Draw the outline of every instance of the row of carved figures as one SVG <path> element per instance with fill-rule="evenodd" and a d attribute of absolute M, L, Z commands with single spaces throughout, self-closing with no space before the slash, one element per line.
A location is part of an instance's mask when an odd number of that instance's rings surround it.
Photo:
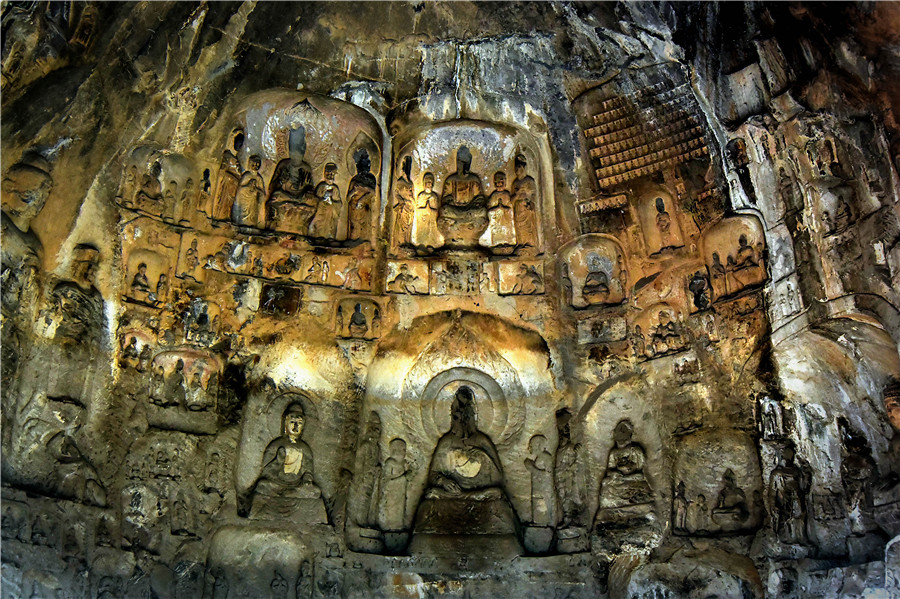
<path fill-rule="evenodd" d="M 433 173 L 427 172 L 422 175 L 422 190 L 417 193 L 411 179 L 412 157 L 404 157 L 401 174 L 395 183 L 394 192 L 392 240 L 396 248 L 413 247 L 420 253 L 429 253 L 441 247 L 480 247 L 489 249 L 498 254 L 509 254 L 517 250 L 535 252 L 538 246 L 537 212 L 539 204 L 539 189 L 534 178 L 527 173 L 527 158 L 520 153 L 514 159 L 515 177 L 507 190 L 507 173 L 498 170 L 493 176 L 494 191 L 489 195 L 485 195 L 481 176 L 470 172 L 472 154 L 465 145 L 457 150 L 457 170 L 445 179 L 440 196 L 434 189 L 436 181 Z"/>

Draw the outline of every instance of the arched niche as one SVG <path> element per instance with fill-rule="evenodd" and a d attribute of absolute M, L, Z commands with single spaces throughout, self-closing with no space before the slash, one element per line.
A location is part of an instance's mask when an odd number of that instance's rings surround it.
<path fill-rule="evenodd" d="M 312 452 L 315 484 L 320 488 L 322 497 L 327 500 L 333 498 L 339 486 L 339 472 L 345 458 L 346 421 L 354 405 L 353 377 L 346 359 L 338 346 L 324 339 L 331 338 L 325 329 L 316 329 L 312 323 L 306 323 L 302 330 L 284 330 L 282 340 L 266 348 L 248 375 L 248 387 L 252 390 L 243 411 L 238 456 L 235 466 L 235 491 L 240 505 L 246 506 L 263 468 L 263 457 L 269 444 L 283 435 L 282 425 L 286 410 L 295 403 L 302 407 L 304 423 L 301 439 Z M 300 520 L 297 525 L 311 524 Z"/>
<path fill-rule="evenodd" d="M 369 371 L 362 413 L 378 412 L 383 426 L 381 445 L 383 455 L 387 455 L 391 440 L 402 439 L 405 443 L 409 471 L 407 481 L 406 528 L 411 527 L 418 503 L 426 490 L 428 471 L 438 441 L 450 428 L 450 413 L 455 393 L 464 385 L 474 394 L 474 409 L 478 429 L 490 438 L 497 449 L 503 472 L 505 489 L 517 514 L 526 514 L 530 508 L 530 474 L 523 461 L 529 457 L 528 442 L 535 433 L 546 437 L 551 452 L 556 445 L 555 392 L 548 364 L 548 348 L 541 336 L 491 316 L 481 314 L 443 312 L 415 319 L 409 328 L 394 331 L 383 337 Z"/>
<path fill-rule="evenodd" d="M 381 131 L 376 121 L 362 108 L 332 98 L 279 89 L 256 93 L 244 99 L 229 117 L 229 133 L 223 141 L 222 160 L 213 181 L 206 213 L 216 220 L 233 220 L 232 208 L 237 200 L 244 215 L 236 224 L 319 238 L 324 242 L 372 243 L 377 225 L 380 203 L 378 191 L 382 165 Z"/>
<path fill-rule="evenodd" d="M 571 288 L 571 296 L 564 299 L 574 308 L 584 308 L 590 306 L 603 306 L 620 304 L 627 298 L 628 271 L 624 252 L 619 242 L 611 237 L 599 234 L 590 234 L 579 237 L 560 249 L 560 268 L 564 289 Z"/>
<path fill-rule="evenodd" d="M 748 288 L 756 287 L 765 281 L 767 277 L 764 259 L 765 239 L 762 225 L 756 217 L 745 215 L 724 218 L 707 228 L 701 236 L 700 244 L 702 256 L 708 271 L 714 300 L 733 296 Z"/>
<path fill-rule="evenodd" d="M 395 137 L 393 180 L 388 204 L 390 248 L 395 255 L 430 254 L 439 249 L 480 250 L 488 254 L 509 255 L 533 255 L 542 253 L 544 246 L 542 227 L 545 218 L 552 219 L 552 188 L 545 162 L 546 152 L 533 136 L 515 127 L 474 120 L 459 120 L 440 123 L 401 132 Z"/>
<path fill-rule="evenodd" d="M 195 208 L 199 182 L 197 168 L 191 159 L 166 149 L 154 146 L 139 146 L 131 150 L 124 162 L 121 182 L 115 200 L 120 206 L 138 211 L 168 222 L 187 224 Z"/>
<path fill-rule="evenodd" d="M 635 204 L 648 253 L 652 256 L 667 250 L 673 250 L 684 246 L 684 235 L 680 225 L 679 216 L 680 212 L 672 193 L 666 188 L 659 186 L 652 186 L 638 191 Z"/>

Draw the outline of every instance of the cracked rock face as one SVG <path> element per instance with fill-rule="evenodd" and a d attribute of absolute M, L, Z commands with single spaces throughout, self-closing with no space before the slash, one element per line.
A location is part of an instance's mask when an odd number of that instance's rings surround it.
<path fill-rule="evenodd" d="M 768 3 L 146 3 L 136 4 L 9 2 L 2 6 L 2 523 L 2 597 L 697 597 L 898 597 L 900 503 L 900 126 L 896 120 L 899 12 L 892 4 L 819 5 Z"/>

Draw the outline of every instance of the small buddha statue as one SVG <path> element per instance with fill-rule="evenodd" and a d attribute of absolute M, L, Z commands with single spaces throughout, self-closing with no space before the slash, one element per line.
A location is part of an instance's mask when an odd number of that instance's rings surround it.
<path fill-rule="evenodd" d="M 716 506 L 713 510 L 713 514 L 714 520 L 719 520 L 724 514 L 735 518 L 741 521 L 745 520 L 749 514 L 744 491 L 739 488 L 736 482 L 736 477 L 734 472 L 729 468 L 724 473 L 722 479 L 722 488 L 719 494 Z"/>
<path fill-rule="evenodd" d="M 357 303 L 354 308 L 354 311 L 350 318 L 349 328 L 349 332 L 352 337 L 361 338 L 365 336 L 369 329 L 366 317 L 362 312 L 362 308 L 360 303 Z"/>
<path fill-rule="evenodd" d="M 138 200 L 155 202 L 159 201 L 163 198 L 162 189 L 160 181 L 160 177 L 162 173 L 162 167 L 158 161 L 153 163 L 148 173 L 143 176 L 137 196 Z"/>
<path fill-rule="evenodd" d="M 132 279 L 131 288 L 133 293 L 143 293 L 145 294 L 150 292 L 150 287 L 149 280 L 147 276 L 147 265 L 144 263 L 140 263 L 137 272 Z"/>

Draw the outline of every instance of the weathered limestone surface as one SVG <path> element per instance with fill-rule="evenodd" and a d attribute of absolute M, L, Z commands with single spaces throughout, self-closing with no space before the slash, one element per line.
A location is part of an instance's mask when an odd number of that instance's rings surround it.
<path fill-rule="evenodd" d="M 8 2 L 2 5 L 2 592 L 2 597 L 610 597 L 900 597 L 900 123 L 900 12 L 894 4 L 818 5 L 767 3 L 246 3 L 118 3 Z"/>

